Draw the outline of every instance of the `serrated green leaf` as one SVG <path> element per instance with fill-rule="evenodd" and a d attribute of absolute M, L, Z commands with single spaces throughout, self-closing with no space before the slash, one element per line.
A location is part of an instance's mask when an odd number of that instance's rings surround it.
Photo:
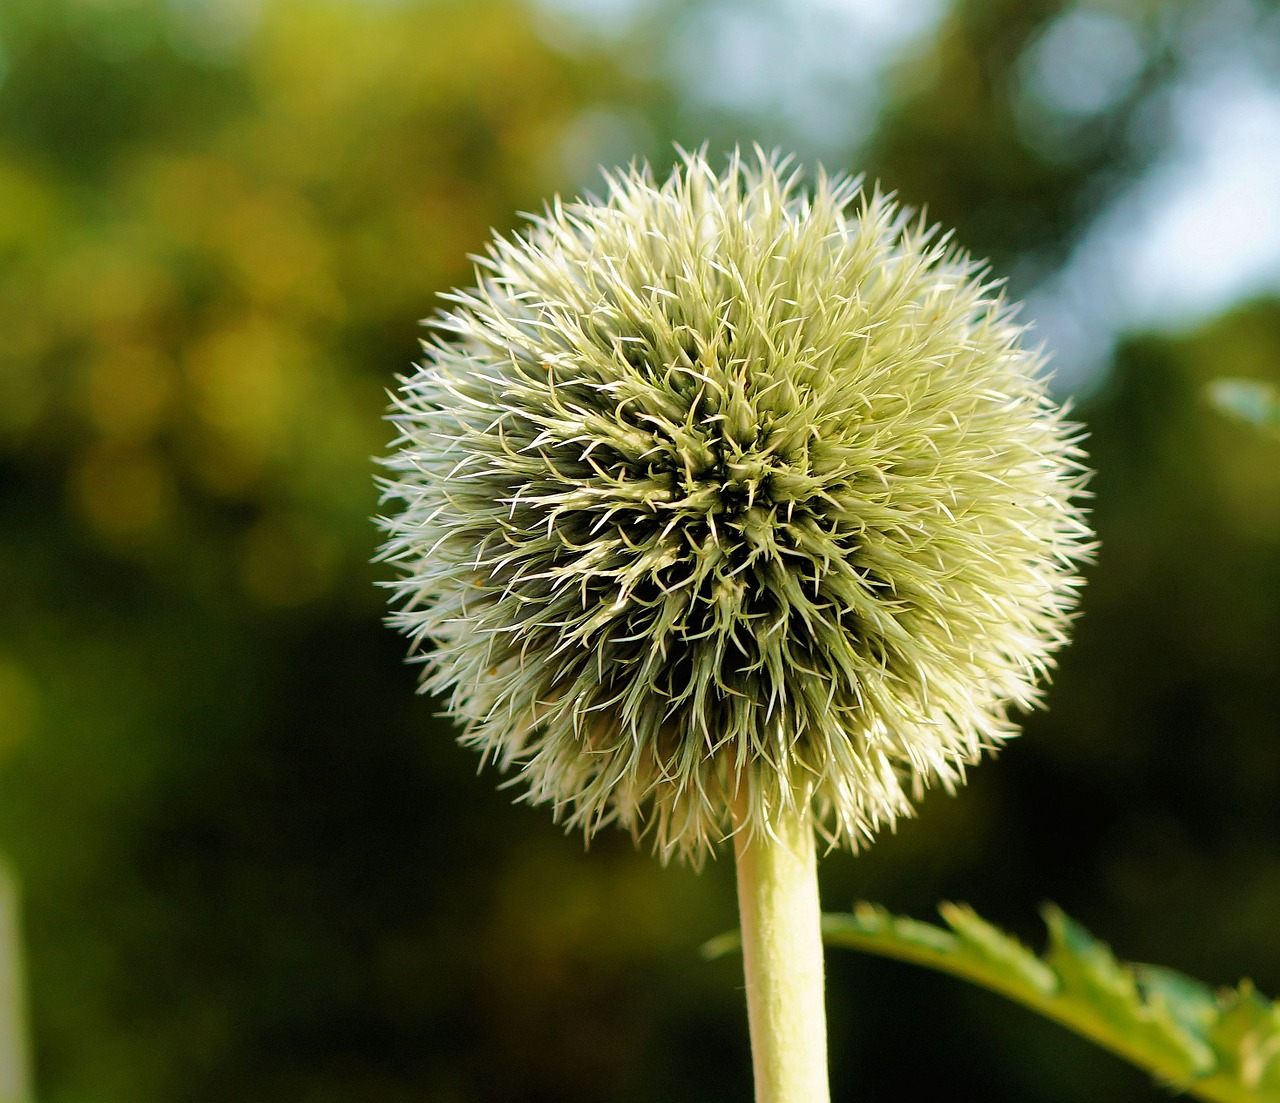
<path fill-rule="evenodd" d="M 1131 967 L 1118 963 L 1107 945 L 1093 938 L 1087 930 L 1051 905 L 1042 911 L 1050 935 L 1045 959 L 1061 982 L 1056 1002 L 1062 1011 L 1064 1022 L 1109 1048 L 1118 1049 L 1113 1039 L 1123 1039 L 1124 1056 L 1152 1071 L 1164 1082 L 1180 1086 L 1214 1068 L 1213 1055 L 1204 1041 L 1184 1028 L 1170 1012 L 1165 1001 L 1152 1002 L 1144 998 Z"/>
<path fill-rule="evenodd" d="M 1052 971 L 1018 940 L 981 919 L 972 909 L 967 906 L 943 903 L 939 909 L 944 919 L 970 952 L 992 968 L 1001 972 L 1014 983 L 1020 983 L 1043 998 L 1053 995 L 1059 985 Z"/>
<path fill-rule="evenodd" d="M 1133 964 L 1132 969 L 1145 999 L 1152 1003 L 1163 1003 L 1177 1022 L 1186 1030 L 1207 1043 L 1209 1030 L 1220 1014 L 1219 998 L 1211 987 L 1182 973 L 1165 967 L 1146 964 Z"/>
<path fill-rule="evenodd" d="M 1235 989 L 1222 995 L 1223 1012 L 1209 1027 L 1208 1034 L 1211 1044 L 1221 1056 L 1220 1075 L 1244 1084 L 1262 1098 L 1280 1098 L 1280 1011 L 1274 1003 L 1258 994 L 1247 979 Z"/>
<path fill-rule="evenodd" d="M 1210 401 L 1222 411 L 1257 426 L 1280 433 L 1280 392 L 1272 385 L 1258 380 L 1230 378 L 1221 378 L 1209 383 L 1208 394 Z"/>
<path fill-rule="evenodd" d="M 955 975 L 1003 995 L 1071 1029 L 1148 1071 L 1160 1084 L 1218 1103 L 1280 1103 L 1280 1007 L 1259 995 L 1246 980 L 1236 989 L 1219 992 L 1172 969 L 1118 962 L 1108 947 L 1054 906 L 1043 911 L 1050 942 L 1042 958 L 965 906 L 946 904 L 939 907 L 947 928 L 895 916 L 882 908 L 859 903 L 851 914 L 822 917 L 826 942 L 919 964 Z"/>

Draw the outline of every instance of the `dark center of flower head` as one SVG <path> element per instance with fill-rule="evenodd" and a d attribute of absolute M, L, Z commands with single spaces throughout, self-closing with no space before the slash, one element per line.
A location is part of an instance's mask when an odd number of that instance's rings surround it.
<path fill-rule="evenodd" d="M 521 376 L 546 382 L 546 409 L 513 408 L 499 429 L 521 475 L 505 484 L 503 538 L 490 544 L 488 591 L 519 602 L 523 631 L 510 637 L 511 647 L 550 654 L 548 695 L 591 681 L 595 702 L 619 736 L 638 729 L 673 754 L 680 739 L 714 740 L 727 726 L 760 728 L 785 700 L 793 735 L 802 739 L 836 696 L 843 702 L 859 691 L 848 676 L 849 657 L 882 667 L 886 658 L 885 633 L 866 618 L 902 616 L 907 608 L 862 549 L 875 490 L 865 502 L 856 465 L 867 434 L 851 432 L 852 412 L 819 372 L 798 369 L 790 358 L 779 372 L 759 350 L 717 334 L 713 356 L 705 335 L 677 331 L 679 342 L 613 338 L 611 358 L 522 366 Z"/>

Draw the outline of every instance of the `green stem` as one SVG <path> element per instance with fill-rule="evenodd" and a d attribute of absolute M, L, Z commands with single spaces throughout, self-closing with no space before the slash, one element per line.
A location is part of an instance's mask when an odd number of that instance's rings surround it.
<path fill-rule="evenodd" d="M 829 1103 L 821 925 L 813 826 L 808 814 L 794 810 L 776 818 L 769 837 L 744 830 L 745 792 L 734 806 L 738 891 L 756 1103 Z"/>

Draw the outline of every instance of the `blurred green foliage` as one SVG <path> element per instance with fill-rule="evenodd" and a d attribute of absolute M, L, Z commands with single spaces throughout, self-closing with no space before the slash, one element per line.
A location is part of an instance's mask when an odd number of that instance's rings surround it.
<path fill-rule="evenodd" d="M 0 845 L 22 880 L 39 1098 L 60 1103 L 748 1099 L 750 1065 L 734 963 L 701 963 L 698 944 L 733 921 L 731 871 L 666 869 L 614 836 L 584 852 L 537 811 L 515 806 L 454 744 L 380 621 L 372 457 L 384 448 L 384 391 L 408 363 L 435 292 L 469 278 L 467 255 L 554 191 L 575 191 L 603 120 L 636 119 L 632 152 L 669 162 L 671 141 L 786 140 L 779 120 L 685 101 L 677 75 L 651 62 L 698 4 L 655 1 L 625 35 L 573 35 L 573 18 L 510 0 L 2 0 L 0 37 Z M 1222 418 L 1202 397 L 1219 375 L 1280 381 L 1280 304 L 1254 303 L 1185 336 L 1134 337 L 1080 413 L 1091 424 L 1101 555 L 1047 711 L 957 798 L 929 797 L 920 817 L 857 858 L 833 854 L 823 868 L 828 906 L 844 908 L 855 893 L 916 914 L 951 896 L 1016 927 L 1048 896 L 1106 936 L 1119 952 L 1227 983 L 1245 971 L 1266 991 L 1280 991 L 1280 457 L 1275 441 Z M 1140 73 L 1083 125 L 1027 100 L 1026 56 L 1068 5 L 1056 1 L 960 0 L 890 73 L 876 131 L 845 167 L 871 170 L 1012 275 L 1016 294 L 1061 263 L 1090 220 L 1162 147 L 1167 102 L 1192 33 L 1219 5 L 1111 3 L 1144 47 Z M 1033 1101 L 1157 1098 L 1138 1073 L 980 995 L 881 962 L 834 960 L 830 995 L 837 1097 L 930 1098 L 941 1092 Z"/>

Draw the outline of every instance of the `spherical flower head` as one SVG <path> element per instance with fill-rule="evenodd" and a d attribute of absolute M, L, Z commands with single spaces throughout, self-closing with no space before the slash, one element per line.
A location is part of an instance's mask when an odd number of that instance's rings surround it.
<path fill-rule="evenodd" d="M 911 808 L 930 782 L 952 788 L 981 754 L 1017 732 L 1009 711 L 1034 706 L 1076 603 L 1078 568 L 1092 546 L 1078 501 L 1084 481 L 1078 430 L 1047 397 L 1038 354 L 1019 345 L 1022 330 L 982 268 L 883 195 L 820 174 L 809 192 L 777 157 L 733 158 L 719 176 L 700 155 L 689 155 L 665 182 L 641 168 L 609 178 L 605 199 L 553 205 L 518 237 L 494 240 L 470 290 L 451 293 L 417 373 L 403 380 L 391 416 L 399 433 L 388 465 L 385 557 L 399 569 L 393 618 L 424 665 L 424 689 L 445 695 L 467 743 L 517 777 L 527 800 L 552 804 L 556 817 L 589 833 L 611 820 L 652 837 L 661 853 L 700 859 L 731 831 L 730 804 L 737 801 L 739 830 L 767 833 L 779 812 L 811 807 L 830 840 L 854 845 Z"/>

